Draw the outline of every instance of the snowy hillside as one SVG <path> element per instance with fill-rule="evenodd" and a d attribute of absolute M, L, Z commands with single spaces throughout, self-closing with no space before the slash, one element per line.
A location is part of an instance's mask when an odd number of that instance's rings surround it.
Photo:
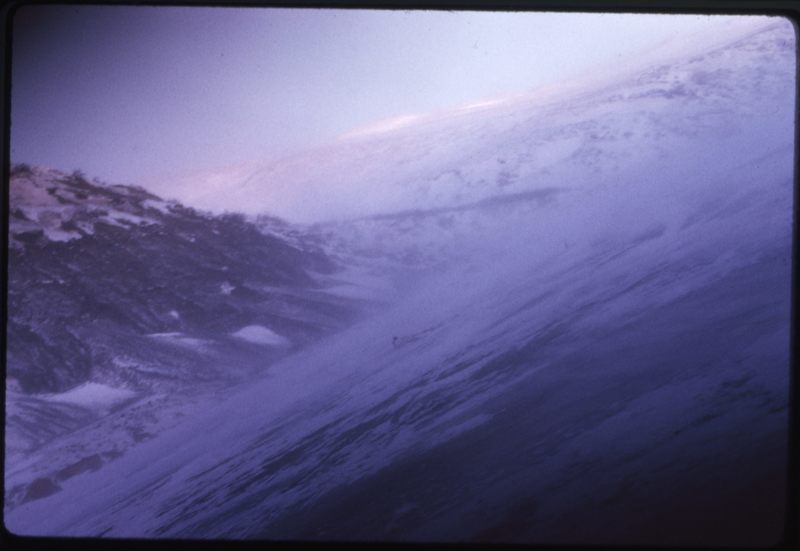
<path fill-rule="evenodd" d="M 306 227 L 259 219 L 260 235 L 284 235 L 269 251 L 287 265 L 230 265 L 230 278 L 208 279 L 200 295 L 227 300 L 265 269 L 271 285 L 306 295 L 321 284 L 327 301 L 384 295 L 385 304 L 291 350 L 279 336 L 297 342 L 300 331 L 255 317 L 217 325 L 226 303 L 210 302 L 190 326 L 168 325 L 169 310 L 186 311 L 160 301 L 167 317 L 140 320 L 148 342 L 190 349 L 224 333 L 237 345 L 272 345 L 282 356 L 238 387 L 176 406 L 153 405 L 183 421 L 158 426 L 130 452 L 109 462 L 98 452 L 66 467 L 70 477 L 43 471 L 35 458 L 14 465 L 11 479 L 28 480 L 24 495 L 6 507 L 6 525 L 18 534 L 126 537 L 714 545 L 772 545 L 781 535 L 785 491 L 793 191 L 795 34 L 789 22 L 778 19 L 633 76 L 559 99 L 521 98 L 364 134 L 264 167 L 228 196 L 237 205 L 266 182 L 272 192 L 258 210 L 308 223 Z M 59 408 L 89 401 L 106 409 L 128 399 L 127 395 L 94 386 L 57 389 Z M 35 236 L 17 231 L 18 243 L 76 243 L 84 220 L 70 215 L 75 224 L 49 225 Z M 148 243 L 169 205 L 123 211 Z M 192 250 L 198 260 L 221 250 L 265 263 L 232 232 L 225 243 Z M 116 434 L 111 423 L 93 426 L 87 439 Z M 202 227 L 234 232 L 207 217 Z"/>
<path fill-rule="evenodd" d="M 658 65 L 619 72 L 615 80 L 592 78 L 601 84 L 574 83 L 561 89 L 534 91 L 529 95 L 483 102 L 455 110 L 406 119 L 348 135 L 334 143 L 244 171 L 215 174 L 211 181 L 196 175 L 203 193 L 190 195 L 194 204 L 210 208 L 228 208 L 273 214 L 307 225 L 327 246 L 372 258 L 387 257 L 400 264 L 440 268 L 443 262 L 472 255 L 477 239 L 495 248 L 510 228 L 522 228 L 546 206 L 576 195 L 621 194 L 645 181 L 655 188 L 683 184 L 694 187 L 693 178 L 708 172 L 710 163 L 721 169 L 731 163 L 758 162 L 780 127 L 785 145 L 791 143 L 790 127 L 794 116 L 794 67 L 786 60 L 793 55 L 794 36 L 789 22 L 768 18 L 756 18 L 738 27 L 738 33 L 703 38 L 701 51 L 681 43 L 682 54 L 662 55 Z M 178 182 L 175 195 L 187 194 Z"/>
<path fill-rule="evenodd" d="M 791 65 L 775 62 L 775 56 L 792 55 L 793 37 L 788 21 L 757 17 L 736 35 L 723 34 L 712 48 L 676 59 L 671 63 L 637 69 L 595 89 L 577 85 L 469 105 L 452 111 L 409 117 L 376 129 L 351 133 L 333 144 L 273 161 L 248 173 L 234 172 L 227 179 L 220 173 L 206 185 L 189 187 L 184 194 L 205 208 L 226 208 L 251 212 L 269 212 L 292 221 L 308 223 L 341 220 L 406 211 L 434 212 L 438 209 L 474 205 L 493 197 L 524 198 L 526 193 L 549 188 L 591 188 L 623 178 L 628 181 L 659 172 L 653 167 L 674 167 L 674 161 L 680 158 L 683 171 L 705 166 L 708 156 L 697 150 L 687 155 L 689 144 L 722 142 L 716 151 L 731 151 L 726 139 L 760 124 L 757 119 L 765 116 L 776 120 L 791 114 L 792 105 L 783 101 L 793 89 Z"/>

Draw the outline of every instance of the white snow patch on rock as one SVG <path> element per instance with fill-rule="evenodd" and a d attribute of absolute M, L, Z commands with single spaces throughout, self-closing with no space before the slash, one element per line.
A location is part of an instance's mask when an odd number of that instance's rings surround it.
<path fill-rule="evenodd" d="M 164 214 L 171 214 L 170 207 L 171 205 L 176 204 L 159 200 L 147 199 L 142 202 L 142 206 L 145 208 L 152 208 L 159 211 Z"/>
<path fill-rule="evenodd" d="M 137 393 L 128 389 L 116 388 L 102 384 L 93 382 L 87 382 L 62 393 L 42 395 L 41 397 L 55 402 L 66 403 L 85 407 L 93 409 L 105 409 L 134 397 Z"/>
<path fill-rule="evenodd" d="M 251 325 L 242 328 L 231 335 L 237 338 L 256 344 L 271 346 L 286 346 L 290 345 L 290 340 L 263 326 L 257 325 Z"/>
<path fill-rule="evenodd" d="M 119 211 L 114 211 L 108 216 L 102 218 L 116 226 L 126 227 L 125 223 L 132 225 L 150 225 L 159 223 L 156 220 L 146 217 L 139 216 L 125 212 Z"/>
<path fill-rule="evenodd" d="M 147 334 L 148 337 L 166 340 L 174 344 L 191 348 L 206 348 L 204 347 L 212 342 L 204 339 L 187 336 L 179 332 L 167 332 L 163 333 L 157 333 Z"/>
<path fill-rule="evenodd" d="M 63 242 L 69 241 L 83 237 L 80 233 L 70 231 L 66 231 L 57 229 L 45 228 L 44 231 L 45 234 L 50 241 Z"/>

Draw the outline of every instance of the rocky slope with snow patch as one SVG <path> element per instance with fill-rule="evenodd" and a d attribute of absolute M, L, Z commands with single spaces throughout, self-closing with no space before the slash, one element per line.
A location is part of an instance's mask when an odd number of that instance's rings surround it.
<path fill-rule="evenodd" d="M 63 391 L 89 379 L 138 387 L 155 384 L 147 365 L 173 366 L 158 378 L 196 379 L 211 375 L 210 358 L 227 355 L 237 342 L 230 334 L 252 324 L 264 325 L 299 346 L 338 324 L 349 308 L 335 297 L 326 295 L 314 276 L 333 273 L 338 268 L 320 249 L 289 243 L 275 235 L 266 235 L 240 215 L 211 216 L 175 203 L 167 203 L 139 188 L 92 184 L 81 176 L 18 166 L 12 171 L 9 276 L 8 374 L 11 385 L 26 393 Z"/>
<path fill-rule="evenodd" d="M 20 165 L 11 168 L 9 235 L 6 412 L 7 504 L 42 495 L 47 484 L 30 489 L 31 480 L 48 480 L 58 472 L 93 456 L 100 465 L 179 418 L 183 406 L 267 367 L 270 363 L 349 323 L 371 302 L 325 291 L 343 268 L 289 225 L 273 218 L 263 218 L 258 226 L 241 215 L 211 215 L 160 198 L 140 188 L 89 182 L 83 175 Z"/>

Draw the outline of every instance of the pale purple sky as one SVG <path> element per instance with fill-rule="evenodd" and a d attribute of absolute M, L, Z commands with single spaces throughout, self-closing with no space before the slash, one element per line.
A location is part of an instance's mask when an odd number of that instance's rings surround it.
<path fill-rule="evenodd" d="M 185 172 L 247 162 L 319 144 L 358 127 L 392 117 L 439 110 L 486 98 L 513 94 L 633 61 L 639 53 L 689 33 L 703 32 L 713 17 L 643 15 L 222 8 L 114 7 L 108 6 L 28 6 L 18 11 L 14 21 L 11 132 L 11 162 L 25 162 L 66 170 L 78 169 L 112 183 L 145 183 Z"/>

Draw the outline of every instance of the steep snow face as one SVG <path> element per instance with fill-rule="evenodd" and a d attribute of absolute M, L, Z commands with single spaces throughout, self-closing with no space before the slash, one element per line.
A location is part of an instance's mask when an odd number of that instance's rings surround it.
<path fill-rule="evenodd" d="M 359 238 L 342 237 L 341 251 L 386 231 L 359 255 L 403 252 L 382 240 L 405 231 L 408 245 L 429 252 L 441 246 L 461 254 L 375 315 L 284 358 L 240 389 L 190 412 L 185 423 L 157 434 L 120 459 L 65 479 L 42 479 L 36 496 L 7 511 L 6 525 L 17 533 L 94 536 L 439 541 L 709 545 L 768 545 L 781 536 L 785 492 L 793 188 L 794 36 L 783 22 L 625 81 L 542 109 L 546 126 L 510 124 L 502 159 L 520 175 L 539 174 L 548 187 L 533 187 L 525 177 L 508 178 L 514 193 L 476 185 L 465 197 L 415 204 L 414 194 L 393 196 L 409 211 L 317 228 L 324 244 L 353 230 Z M 455 146 L 408 158 L 423 173 L 431 163 L 476 172 L 483 149 L 495 160 L 497 142 L 471 126 L 453 123 Z M 464 234 L 454 250 L 445 237 L 427 243 L 440 215 L 452 216 L 452 227 Z M 370 271 L 327 275 L 327 281 L 368 279 Z M 426 138 L 416 128 L 397 158 Z M 383 131 L 387 148 L 399 144 L 396 131 Z M 504 115 L 487 105 L 485 125 Z M 345 165 L 330 165 L 331 174 L 349 178 Z M 275 221 L 262 224 L 262 232 L 278 231 Z M 475 155 L 455 154 L 462 145 Z"/>

